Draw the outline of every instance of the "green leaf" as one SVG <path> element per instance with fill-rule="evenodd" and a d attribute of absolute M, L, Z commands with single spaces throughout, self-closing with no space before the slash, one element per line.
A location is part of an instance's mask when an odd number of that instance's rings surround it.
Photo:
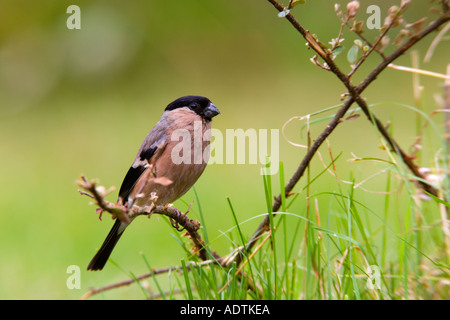
<path fill-rule="evenodd" d="M 355 64 L 358 59 L 358 53 L 359 49 L 357 45 L 353 45 L 349 50 L 347 54 L 347 59 L 351 64 Z"/>
<path fill-rule="evenodd" d="M 426 191 L 424 190 L 425 193 L 431 197 L 437 202 L 444 205 L 449 208 L 450 208 L 450 203 L 447 202 Z"/>
<path fill-rule="evenodd" d="M 345 47 L 343 46 L 338 46 L 333 50 L 333 54 L 337 56 L 338 55 L 344 51 Z"/>
<path fill-rule="evenodd" d="M 306 2 L 306 0 L 294 0 L 293 2 L 292 0 L 291 7 L 292 8 L 297 5 L 300 4 L 305 4 Z"/>

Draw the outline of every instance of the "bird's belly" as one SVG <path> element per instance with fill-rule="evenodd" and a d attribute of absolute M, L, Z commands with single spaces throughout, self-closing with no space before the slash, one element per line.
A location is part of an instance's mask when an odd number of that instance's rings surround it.
<path fill-rule="evenodd" d="M 148 195 L 154 192 L 158 199 L 153 200 L 156 205 L 164 205 L 168 203 L 172 203 L 186 193 L 198 179 L 206 167 L 206 163 L 196 164 L 172 164 L 163 166 L 164 170 L 160 169 L 156 165 L 156 178 L 151 178 L 142 191 L 144 194 Z M 137 201 L 138 205 L 142 206 L 151 205 L 152 200 L 149 198 L 142 198 Z"/>

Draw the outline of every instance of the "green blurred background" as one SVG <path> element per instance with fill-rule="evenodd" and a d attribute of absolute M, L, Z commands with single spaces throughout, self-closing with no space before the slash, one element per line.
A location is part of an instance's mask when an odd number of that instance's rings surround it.
<path fill-rule="evenodd" d="M 339 103 L 339 96 L 346 91 L 332 74 L 318 68 L 308 61 L 313 53 L 305 47 L 305 41 L 287 22 L 277 17 L 277 11 L 266 1 L 212 1 L 208 0 L 172 1 L 36 1 L 0 0 L 0 186 L 2 219 L 0 237 L 0 299 L 78 299 L 89 289 L 125 279 L 127 275 L 110 263 L 102 272 L 83 271 L 113 224 L 106 214 L 100 223 L 88 198 L 78 195 L 76 181 L 82 173 L 106 186 L 119 186 L 143 138 L 159 118 L 166 104 L 183 95 L 193 94 L 208 96 L 220 110 L 222 115 L 214 119 L 213 126 L 221 130 L 241 128 L 280 129 L 289 118 L 317 111 Z M 214 240 L 213 249 L 224 255 L 230 250 L 230 241 L 220 233 L 233 226 L 233 218 L 227 205 L 227 196 L 231 199 L 239 220 L 243 221 L 266 211 L 260 165 L 210 165 L 195 187 L 205 216 L 209 238 Z M 144 253 L 154 269 L 178 264 L 186 255 L 173 236 L 175 231 L 155 215 L 149 220 L 141 218 L 129 228 L 111 257 L 125 270 L 138 274 L 148 271 L 140 253 Z M 337 164 L 344 180 L 349 178 L 349 169 L 359 181 L 377 171 L 372 164 L 353 164 L 346 161 L 352 152 L 362 157 L 386 157 L 380 149 L 378 135 L 362 116 L 356 121 L 343 123 L 330 138 L 334 154 L 343 153 Z M 325 43 L 337 35 L 340 25 L 330 0 L 313 0 L 295 8 L 294 15 Z M 392 101 L 414 105 L 411 75 L 388 69 L 364 94 L 369 103 Z M 391 120 L 395 125 L 395 136 L 401 145 L 410 146 L 414 140 L 414 114 L 404 109 L 390 106 L 377 109 L 377 113 L 383 121 Z M 294 171 L 305 151 L 288 144 L 280 134 L 280 160 L 284 161 L 287 178 Z M 449 42 L 442 42 L 430 63 L 421 65 L 424 69 L 444 73 L 448 62 Z M 434 109 L 433 94 L 441 94 L 441 80 L 423 78 L 427 111 Z M 428 12 L 428 1 L 413 1 L 407 16 L 410 23 L 426 15 L 431 19 L 435 16 Z M 66 8 L 72 3 L 81 7 L 81 30 L 68 30 Z M 68 290 L 66 268 L 77 264 L 81 269 L 81 290 Z M 313 192 L 332 191 L 334 178 L 325 176 L 311 187 Z M 361 1 L 360 19 L 366 19 L 365 9 L 370 4 L 380 4 L 384 16 L 388 6 L 400 1 Z M 305 136 L 298 133 L 302 123 L 293 122 L 286 131 L 291 140 L 305 144 Z M 107 299 L 143 297 L 128 289 L 104 295 Z M 191 191 L 174 205 L 183 210 L 196 197 Z M 380 60 L 376 57 L 352 79 L 355 83 Z M 242 225 L 244 233 L 249 236 L 260 221 L 256 219 Z M 416 47 L 422 57 L 433 39 L 432 35 Z M 348 72 L 349 68 L 344 54 L 335 60 Z M 410 57 L 408 53 L 395 63 L 410 66 Z M 312 128 L 313 137 L 323 129 L 324 122 Z M 384 184 L 375 180 L 369 187 L 378 191 Z M 350 47 L 354 36 L 347 32 L 345 46 Z M 195 203 L 190 217 L 200 219 Z M 312 170 L 322 171 L 321 164 L 316 160 Z M 301 213 L 305 200 L 299 200 L 296 209 Z M 376 202 L 376 196 L 367 193 L 366 200 Z M 115 201 L 115 191 L 108 199 Z M 374 37 L 375 31 L 366 34 Z"/>

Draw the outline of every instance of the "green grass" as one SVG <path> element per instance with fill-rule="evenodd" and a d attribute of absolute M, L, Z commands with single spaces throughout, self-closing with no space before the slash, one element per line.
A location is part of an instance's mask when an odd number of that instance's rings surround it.
<path fill-rule="evenodd" d="M 448 298 L 445 288 L 441 291 L 437 289 L 448 277 L 448 265 L 438 261 L 436 257 L 430 257 L 410 242 L 411 236 L 404 237 L 392 231 L 380 232 L 383 227 L 374 231 L 361 224 L 365 209 L 350 192 L 347 196 L 335 194 L 330 196 L 330 205 L 324 227 L 295 213 L 279 213 L 275 219 L 279 219 L 275 238 L 280 240 L 273 243 L 267 233 L 252 254 L 248 256 L 243 268 L 238 268 L 234 262 L 229 268 L 218 267 L 213 264 L 203 265 L 199 262 L 190 262 L 189 272 L 183 259 L 182 264 L 182 280 L 175 271 L 168 277 L 176 277 L 178 281 L 171 281 L 173 287 L 166 288 L 168 292 L 180 292 L 171 298 L 201 299 L 387 299 Z M 375 253 L 377 235 L 382 237 L 397 238 L 392 245 L 397 248 L 397 254 L 381 263 L 384 252 Z M 296 246 L 289 240 L 296 236 L 283 231 L 292 229 L 287 224 L 300 220 L 304 235 L 301 246 Z M 369 277 L 367 269 L 370 264 L 380 268 L 380 288 L 370 289 L 367 284 Z M 339 203 L 348 210 L 337 212 L 331 209 L 334 203 Z M 425 272 L 417 273 L 427 267 Z M 161 289 L 157 286 L 162 296 Z"/>

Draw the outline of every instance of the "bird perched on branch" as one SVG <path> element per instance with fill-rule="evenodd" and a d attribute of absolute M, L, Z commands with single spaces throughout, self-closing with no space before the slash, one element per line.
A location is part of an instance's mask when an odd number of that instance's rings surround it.
<path fill-rule="evenodd" d="M 216 106 L 207 97 L 197 96 L 184 96 L 170 103 L 165 109 L 160 119 L 145 138 L 134 161 L 124 179 L 120 189 L 118 203 L 122 204 L 129 208 L 133 206 L 143 206 L 166 205 L 173 202 L 181 197 L 189 190 L 202 174 L 209 159 L 211 131 L 211 119 L 220 113 Z M 102 270 L 111 253 L 124 231 L 131 221 L 117 219 L 101 247 L 89 264 L 87 270 Z"/>

